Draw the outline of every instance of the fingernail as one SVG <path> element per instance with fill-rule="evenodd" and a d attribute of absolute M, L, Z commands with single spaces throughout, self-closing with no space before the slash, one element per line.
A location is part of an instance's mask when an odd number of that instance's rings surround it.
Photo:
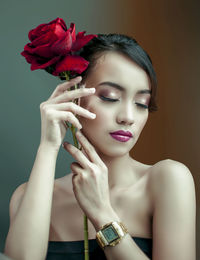
<path fill-rule="evenodd" d="M 65 145 L 69 144 L 69 143 L 65 141 L 66 142 L 62 143 L 62 147 L 65 148 Z"/>
<path fill-rule="evenodd" d="M 90 114 L 91 118 L 96 118 L 96 114 L 92 113 Z"/>
<path fill-rule="evenodd" d="M 97 90 L 95 88 L 88 88 L 88 91 L 93 93 Z"/>
<path fill-rule="evenodd" d="M 82 84 L 81 86 L 80 84 L 80 88 L 85 88 L 86 84 Z"/>
<path fill-rule="evenodd" d="M 83 77 L 79 76 L 74 79 L 76 80 L 82 80 L 82 78 Z"/>
<path fill-rule="evenodd" d="M 81 136 L 81 133 L 78 129 L 76 133 L 78 136 Z"/>

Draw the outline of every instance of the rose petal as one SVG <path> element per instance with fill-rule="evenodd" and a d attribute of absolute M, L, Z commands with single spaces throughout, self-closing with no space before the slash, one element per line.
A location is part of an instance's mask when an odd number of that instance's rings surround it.
<path fill-rule="evenodd" d="M 55 33 L 56 39 L 60 39 L 61 38 L 65 36 L 63 35 L 65 35 L 67 30 L 64 30 L 62 26 L 60 25 L 62 24 L 56 24 L 54 30 L 53 31 L 54 35 Z"/>
<path fill-rule="evenodd" d="M 89 62 L 85 60 L 85 59 L 80 56 L 71 55 L 67 55 L 66 57 L 56 64 L 55 71 L 54 70 L 53 75 L 60 75 L 58 74 L 64 71 L 74 71 L 80 74 L 85 70 L 87 69 Z"/>
<path fill-rule="evenodd" d="M 75 28 L 75 24 L 73 23 L 70 24 L 71 32 L 72 42 L 73 44 L 76 40 Z"/>
<path fill-rule="evenodd" d="M 30 31 L 28 35 L 30 41 L 32 41 L 41 36 L 47 32 L 51 31 L 55 31 L 55 34 L 59 36 L 62 31 L 66 31 L 67 29 L 66 25 L 63 19 L 61 18 L 57 18 L 52 21 L 48 23 L 41 24 L 34 29 L 30 30 Z"/>
<path fill-rule="evenodd" d="M 89 62 L 84 59 L 80 56 L 72 55 L 71 56 L 72 52 L 76 52 L 89 42 L 93 38 L 98 36 L 96 35 L 89 35 L 85 36 L 85 31 L 79 32 L 76 36 L 75 29 L 75 23 L 70 23 L 70 27 L 67 31 L 67 27 L 63 19 L 58 17 L 52 21 L 46 24 L 41 24 L 34 29 L 29 32 L 29 38 L 32 43 L 25 44 L 24 51 L 20 54 L 26 58 L 27 62 L 31 64 L 31 70 L 44 69 L 52 65 L 53 70 L 55 66 L 55 70 L 52 75 L 59 75 L 59 73 L 65 71 L 69 71 L 72 73 L 81 73 L 87 69 Z"/>
<path fill-rule="evenodd" d="M 53 53 L 49 45 L 50 44 L 46 44 L 46 45 L 35 47 L 37 48 L 32 49 L 32 54 L 36 54 L 40 56 L 40 57 L 49 58 L 53 58 L 54 55 L 55 57 L 54 51 Z"/>
<path fill-rule="evenodd" d="M 64 20 L 63 19 L 58 17 L 58 18 L 55 19 L 49 23 L 48 22 L 49 25 L 55 23 L 56 24 L 60 24 L 62 28 L 62 29 L 66 31 L 67 29 L 67 27 Z"/>
<path fill-rule="evenodd" d="M 35 57 L 29 53 L 25 51 L 21 52 L 21 55 L 25 57 L 27 62 L 31 64 L 33 60 L 34 58 L 35 60 Z"/>
<path fill-rule="evenodd" d="M 39 61 L 39 58 L 37 56 L 33 55 L 32 55 L 29 53 L 25 51 L 24 51 L 20 54 L 25 57 L 27 62 L 31 64 L 33 63 L 36 64 L 37 63 L 38 64 L 39 62 L 40 66 L 42 62 L 44 65 L 45 61 L 42 59 L 41 61 L 41 57 Z"/>
<path fill-rule="evenodd" d="M 31 44 L 34 46 L 43 45 L 49 43 L 47 44 L 51 44 L 51 42 L 53 42 L 57 40 L 57 38 L 55 34 L 51 31 L 48 32 L 43 35 L 42 35 L 34 40 Z"/>
<path fill-rule="evenodd" d="M 20 54 L 25 57 L 26 61 L 30 64 L 31 64 L 31 70 L 42 69 L 44 69 L 49 66 L 57 62 L 61 58 L 59 57 L 58 56 L 53 58 L 49 60 L 45 59 L 35 55 L 31 55 L 31 54 L 25 51 L 24 51 Z"/>
<path fill-rule="evenodd" d="M 70 31 L 69 30 L 64 34 L 66 35 L 62 38 L 61 38 L 50 47 L 52 52 L 57 55 L 61 55 L 65 56 L 71 49 L 72 45 L 72 39 Z"/>
<path fill-rule="evenodd" d="M 43 60 L 36 59 L 32 62 L 31 66 L 31 70 L 42 69 L 44 69 L 49 66 L 56 63 L 59 59 L 59 57 L 54 57 L 54 58 L 48 61 L 44 62 L 44 59 L 43 62 L 45 63 L 41 63 L 42 61 Z"/>
<path fill-rule="evenodd" d="M 95 37 L 97 37 L 97 35 L 88 35 L 84 36 L 85 32 L 84 30 L 83 32 L 79 32 L 76 37 L 76 40 L 72 47 L 72 51 L 77 51 L 83 47 L 85 45 L 91 40 Z"/>
<path fill-rule="evenodd" d="M 40 25 L 36 27 L 36 28 L 29 31 L 28 37 L 30 41 L 33 41 L 36 37 L 40 36 L 42 31 L 41 32 L 42 28 L 47 24 L 40 24 Z"/>
<path fill-rule="evenodd" d="M 47 32 L 34 40 L 32 43 L 34 46 L 42 45 L 47 43 L 51 44 L 53 42 L 57 41 L 57 40 L 62 38 L 65 37 L 66 32 L 64 31 L 60 25 L 55 25 L 50 28 L 49 28 Z"/>
<path fill-rule="evenodd" d="M 29 43 L 24 46 L 24 51 L 30 52 L 32 55 L 32 51 L 33 47 L 31 43 Z"/>

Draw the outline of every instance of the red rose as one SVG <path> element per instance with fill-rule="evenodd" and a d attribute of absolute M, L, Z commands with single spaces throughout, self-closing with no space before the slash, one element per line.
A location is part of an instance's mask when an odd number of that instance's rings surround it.
<path fill-rule="evenodd" d="M 75 34 L 75 24 L 71 23 L 69 30 L 62 18 L 56 18 L 56 19 L 46 24 L 42 24 L 31 30 L 28 35 L 29 39 L 32 42 L 25 45 L 24 50 L 21 54 L 26 58 L 27 62 L 31 64 L 31 70 L 41 69 L 45 69 L 51 66 L 52 74 L 58 76 L 60 72 L 67 71 L 72 71 L 81 74 L 88 66 L 89 62 L 84 59 L 80 56 L 76 55 L 76 51 L 80 50 L 83 46 L 87 44 L 92 38 L 97 37 L 97 35 L 88 35 L 84 36 L 85 31 Z"/>

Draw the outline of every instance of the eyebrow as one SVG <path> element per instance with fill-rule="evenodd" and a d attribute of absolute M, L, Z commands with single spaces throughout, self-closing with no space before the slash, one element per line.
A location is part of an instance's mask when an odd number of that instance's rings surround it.
<path fill-rule="evenodd" d="M 125 88 L 118 84 L 113 82 L 107 81 L 103 82 L 102 81 L 99 85 L 98 83 L 98 86 L 105 85 L 107 85 L 115 88 L 122 91 L 125 91 Z M 150 94 L 152 93 L 151 90 L 147 89 L 145 89 L 137 91 L 137 94 Z"/>

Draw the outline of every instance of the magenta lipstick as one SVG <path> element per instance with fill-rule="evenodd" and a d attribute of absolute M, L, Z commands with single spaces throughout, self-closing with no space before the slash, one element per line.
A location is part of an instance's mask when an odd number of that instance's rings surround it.
<path fill-rule="evenodd" d="M 127 131 L 119 130 L 120 131 L 116 131 L 109 134 L 113 137 L 111 138 L 113 138 L 118 141 L 122 142 L 126 142 L 130 140 L 133 136 L 131 132 Z"/>

